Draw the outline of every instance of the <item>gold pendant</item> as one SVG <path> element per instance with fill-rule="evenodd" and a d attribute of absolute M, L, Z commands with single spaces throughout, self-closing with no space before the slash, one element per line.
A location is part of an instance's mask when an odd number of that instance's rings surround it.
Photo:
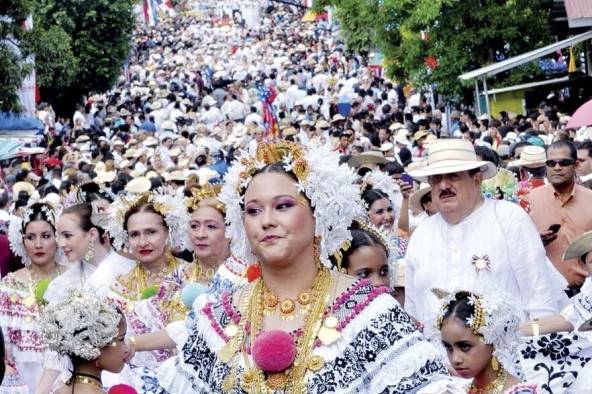
<path fill-rule="evenodd" d="M 318 371 L 323 367 L 325 362 L 323 358 L 317 355 L 315 355 L 308 361 L 307 366 L 308 369 L 314 372 Z"/>
<path fill-rule="evenodd" d="M 28 308 L 29 308 L 35 304 L 36 302 L 36 300 L 34 296 L 30 295 L 23 300 L 23 304 Z"/>
<path fill-rule="evenodd" d="M 250 392 L 251 390 L 251 386 L 255 381 L 256 376 L 255 372 L 251 369 L 248 369 L 243 373 L 241 381 L 241 386 L 244 391 Z"/>
<path fill-rule="evenodd" d="M 334 328 L 329 328 L 325 326 L 323 326 L 319 331 L 318 336 L 319 340 L 323 343 L 323 345 L 327 346 L 336 341 L 340 338 L 341 334 Z"/>
<path fill-rule="evenodd" d="M 285 388 L 287 380 L 287 376 L 285 372 L 277 372 L 275 373 L 270 373 L 267 378 L 266 381 L 268 387 L 273 390 L 277 390 Z"/>
<path fill-rule="evenodd" d="M 226 363 L 230 362 L 238 350 L 238 345 L 237 341 L 233 338 L 232 337 L 226 344 L 222 346 L 218 353 L 218 356 L 222 362 L 226 364 Z"/>
<path fill-rule="evenodd" d="M 281 302 L 279 308 L 281 316 L 284 321 L 289 321 L 294 319 L 295 315 L 295 311 L 296 305 L 294 301 L 290 299 L 286 299 L 282 301 Z"/>
<path fill-rule="evenodd" d="M 222 385 L 222 390 L 225 392 L 230 392 L 233 388 L 235 385 L 235 376 L 231 371 L 229 375 L 223 380 Z"/>

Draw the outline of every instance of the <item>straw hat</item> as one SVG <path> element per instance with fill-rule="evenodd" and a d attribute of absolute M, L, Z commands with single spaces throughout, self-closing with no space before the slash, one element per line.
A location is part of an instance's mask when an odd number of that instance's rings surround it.
<path fill-rule="evenodd" d="M 377 151 L 368 151 L 360 154 L 349 159 L 348 164 L 351 167 L 357 168 L 367 164 L 383 164 L 387 162 L 386 158 L 385 158 L 381 152 Z"/>
<path fill-rule="evenodd" d="M 144 176 L 145 178 L 150 179 L 154 177 L 159 177 L 158 173 L 156 171 L 152 170 L 150 171 L 148 171 Z"/>
<path fill-rule="evenodd" d="M 113 182 L 116 176 L 116 172 L 114 171 L 102 171 L 97 173 L 97 176 L 92 180 L 98 184 L 103 184 Z"/>
<path fill-rule="evenodd" d="M 91 139 L 86 135 L 80 135 L 75 141 L 76 143 L 80 143 L 87 142 Z"/>
<path fill-rule="evenodd" d="M 424 186 L 426 187 L 422 187 L 411 195 L 409 202 L 410 205 L 414 210 L 419 211 L 424 211 L 424 208 L 422 207 L 421 200 L 426 194 L 431 193 L 431 187 L 429 186 Z"/>
<path fill-rule="evenodd" d="M 396 131 L 402 129 L 406 129 L 404 124 L 397 122 L 396 122 L 389 126 L 389 130 L 392 131 Z"/>
<path fill-rule="evenodd" d="M 412 177 L 421 182 L 427 182 L 428 177 L 434 175 L 455 173 L 479 168 L 483 174 L 483 179 L 487 179 L 492 177 L 496 174 L 497 170 L 496 166 L 490 162 L 478 160 L 473 146 L 469 141 L 457 139 L 446 139 L 442 140 L 438 140 L 429 146 L 428 151 L 428 161 L 425 167 L 408 172 Z"/>
<path fill-rule="evenodd" d="M 387 152 L 391 151 L 394 147 L 394 145 L 390 142 L 386 142 L 382 144 L 379 149 L 382 152 Z"/>
<path fill-rule="evenodd" d="M 410 142 L 405 133 L 400 133 L 399 131 L 395 137 L 395 143 L 397 143 L 401 145 L 407 146 L 411 143 Z"/>
<path fill-rule="evenodd" d="M 318 122 L 317 120 L 315 127 L 322 129 L 326 128 L 330 128 L 331 127 L 329 123 L 327 121 L 323 120 L 319 120 Z"/>
<path fill-rule="evenodd" d="M 169 156 L 172 157 L 178 157 L 181 153 L 181 149 L 177 147 L 175 147 L 169 151 Z"/>
<path fill-rule="evenodd" d="M 21 181 L 15 183 L 12 188 L 13 194 L 17 196 L 20 191 L 25 191 L 30 195 L 32 195 L 35 190 L 35 186 L 28 182 Z"/>
<path fill-rule="evenodd" d="M 130 167 L 132 164 L 132 162 L 128 160 L 125 159 L 120 162 L 119 161 L 118 166 L 117 164 L 118 169 L 122 169 Z"/>
<path fill-rule="evenodd" d="M 185 181 L 185 177 L 182 170 L 175 170 L 171 172 L 170 171 L 167 181 Z"/>
<path fill-rule="evenodd" d="M 143 141 L 143 145 L 147 147 L 154 146 L 158 146 L 159 144 L 159 140 L 154 137 L 148 137 Z"/>
<path fill-rule="evenodd" d="M 125 191 L 132 193 L 143 193 L 149 191 L 151 187 L 151 183 L 150 180 L 145 177 L 135 177 L 135 179 L 133 179 L 127 183 L 125 187 Z"/>
<path fill-rule="evenodd" d="M 424 130 L 420 130 L 414 133 L 413 138 L 416 141 L 418 141 L 423 138 L 427 137 L 430 133 L 428 131 Z"/>
<path fill-rule="evenodd" d="M 536 168 L 545 166 L 546 158 L 546 153 L 544 148 L 537 146 L 525 146 L 520 155 L 520 159 L 513 161 L 508 164 L 509 167 L 519 167 Z"/>
<path fill-rule="evenodd" d="M 332 117 L 331 123 L 333 123 L 345 120 L 346 118 L 340 114 L 338 113 Z"/>
<path fill-rule="evenodd" d="M 592 231 L 584 233 L 575 239 L 569 246 L 563 255 L 563 260 L 568 260 L 576 258 L 578 259 L 584 256 L 592 250 Z"/>
<path fill-rule="evenodd" d="M 146 171 L 145 172 L 145 168 L 137 166 L 134 169 L 130 174 L 132 177 L 133 178 L 141 177 Z"/>

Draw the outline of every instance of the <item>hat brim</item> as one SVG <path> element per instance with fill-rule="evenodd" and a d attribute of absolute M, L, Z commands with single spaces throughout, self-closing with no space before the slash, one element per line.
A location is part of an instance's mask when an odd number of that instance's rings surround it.
<path fill-rule="evenodd" d="M 386 158 L 378 156 L 359 155 L 349 159 L 348 164 L 350 167 L 357 168 L 364 165 L 369 164 L 383 164 L 387 162 Z"/>
<path fill-rule="evenodd" d="M 424 208 L 422 207 L 421 200 L 426 194 L 431 193 L 431 187 L 425 187 L 420 189 L 411 195 L 409 202 L 410 206 L 416 210 L 419 211 L 424 211 Z"/>
<path fill-rule="evenodd" d="M 459 172 L 467 171 L 479 168 L 483 174 L 483 179 L 488 179 L 494 176 L 497 172 L 497 168 L 493 163 L 485 161 L 479 161 L 471 162 L 455 160 L 449 160 L 445 161 L 441 161 L 435 165 L 429 165 L 420 169 L 414 170 L 409 172 L 409 175 L 420 182 L 428 182 L 429 176 L 448 174 Z"/>
<path fill-rule="evenodd" d="M 528 162 L 521 159 L 519 159 L 508 163 L 507 167 L 518 167 L 537 168 L 542 167 L 546 165 L 546 163 L 544 162 Z"/>
<path fill-rule="evenodd" d="M 592 230 L 581 235 L 573 241 L 565 251 L 563 256 L 563 260 L 578 259 L 583 256 L 592 251 Z"/>

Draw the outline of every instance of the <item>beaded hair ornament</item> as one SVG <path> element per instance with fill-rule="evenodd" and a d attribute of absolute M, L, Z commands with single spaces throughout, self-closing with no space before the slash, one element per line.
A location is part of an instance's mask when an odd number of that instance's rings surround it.
<path fill-rule="evenodd" d="M 363 194 L 366 189 L 370 187 L 374 189 L 378 189 L 384 192 L 388 197 L 394 209 L 396 217 L 398 218 L 402 198 L 398 184 L 394 182 L 392 178 L 386 173 L 377 169 L 375 169 L 367 173 L 362 179 L 362 183 L 359 191 Z"/>
<path fill-rule="evenodd" d="M 99 357 L 101 349 L 108 345 L 118 335 L 118 327 L 122 317 L 113 304 L 74 289 L 65 299 L 47 305 L 41 316 L 40 325 L 43 342 L 51 349 L 63 355 L 76 356 L 88 360 L 93 360 Z"/>
<path fill-rule="evenodd" d="M 393 238 L 388 235 L 385 231 L 369 222 L 365 220 L 360 220 L 356 219 L 358 229 L 363 230 L 374 235 L 379 241 L 381 245 L 385 248 L 387 256 L 390 261 L 390 257 L 394 254 L 396 255 L 397 250 L 397 246 Z"/>
<path fill-rule="evenodd" d="M 31 259 L 27 254 L 25 249 L 24 242 L 25 230 L 27 226 L 32 220 L 37 213 L 41 213 L 43 220 L 47 221 L 55 230 L 56 226 L 56 214 L 54 208 L 47 203 L 33 203 L 25 211 L 22 218 L 15 218 L 11 220 L 9 224 L 8 235 L 11 250 L 22 259 L 23 264 L 28 267 L 31 263 Z M 33 210 L 34 205 L 41 208 Z"/>
<path fill-rule="evenodd" d="M 349 243 L 351 239 L 350 225 L 355 217 L 363 217 L 365 213 L 358 188 L 354 183 L 356 176 L 347 165 L 339 165 L 339 157 L 328 145 L 312 144 L 306 147 L 285 140 L 275 143 L 260 143 L 255 156 L 250 156 L 244 151 L 227 173 L 219 198 L 226 205 L 227 237 L 232 240 L 231 247 L 234 255 L 250 263 L 254 263 L 256 259 L 251 252 L 243 223 L 244 192 L 256 173 L 270 164 L 281 164 L 285 171 L 294 175 L 298 180 L 297 189 L 307 197 L 312 207 L 315 220 L 315 236 L 320 237 L 319 253 L 322 263 L 328 267 L 332 266 L 328 256 L 334 255 L 341 256 L 340 249 Z"/>
<path fill-rule="evenodd" d="M 218 197 L 222 188 L 222 185 L 213 185 L 207 182 L 205 185 L 191 189 L 192 197 L 186 197 L 185 200 L 186 207 L 191 211 L 195 210 L 201 205 L 199 204 L 203 202 L 210 199 L 214 199 L 218 202 L 211 206 L 218 210 L 222 215 L 226 215 L 226 208 L 223 203 L 219 202 L 219 198 Z"/>
<path fill-rule="evenodd" d="M 168 228 L 170 245 L 175 249 L 189 249 L 190 244 L 187 233 L 189 217 L 182 197 L 175 195 L 167 194 L 163 188 L 159 188 L 153 191 L 137 194 L 125 194 L 119 195 L 112 205 L 109 213 L 110 215 L 108 222 L 107 231 L 114 240 L 113 245 L 117 250 L 121 250 L 129 245 L 129 238 L 128 233 L 125 229 L 125 221 L 129 211 L 144 204 L 152 204 L 155 211 L 162 215 Z"/>
<path fill-rule="evenodd" d="M 518 310 L 512 303 L 505 301 L 508 297 L 498 294 L 485 297 L 477 293 L 465 291 L 457 291 L 450 294 L 434 288 L 433 291 L 439 298 L 443 298 L 442 308 L 438 316 L 437 323 L 438 330 L 441 330 L 444 317 L 448 312 L 452 303 L 468 296 L 468 304 L 473 306 L 474 314 L 468 317 L 465 323 L 474 335 L 480 335 L 486 344 L 492 345 L 494 349 L 493 354 L 507 371 L 519 377 L 523 375 L 515 361 L 518 360 L 517 347 L 521 340 L 519 333 L 520 315 Z"/>

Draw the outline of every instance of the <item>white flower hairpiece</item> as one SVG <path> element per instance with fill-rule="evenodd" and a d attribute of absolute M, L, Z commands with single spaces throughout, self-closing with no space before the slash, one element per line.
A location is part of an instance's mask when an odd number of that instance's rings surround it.
<path fill-rule="evenodd" d="M 139 194 L 123 194 L 119 196 L 111 206 L 109 220 L 103 222 L 108 222 L 106 230 L 114 240 L 113 245 L 115 249 L 120 250 L 129 245 L 129 238 L 124 223 L 127 213 L 133 208 L 142 203 L 151 203 L 156 211 L 163 216 L 169 232 L 169 240 L 173 249 L 190 249 L 190 243 L 188 237 L 188 230 L 189 216 L 183 198 L 177 195 L 167 194 L 164 189 L 159 188 L 153 191 Z"/>
<path fill-rule="evenodd" d="M 463 291 L 457 291 L 444 297 L 441 311 L 438 317 L 438 329 L 441 328 L 443 318 L 453 302 L 468 296 L 468 302 L 474 309 L 474 314 L 468 317 L 466 323 L 475 335 L 481 335 L 485 343 L 493 346 L 495 356 L 507 371 L 521 378 L 523 374 L 516 364 L 517 356 L 516 349 L 521 340 L 519 332 L 520 314 L 516 306 L 508 301 L 508 297 L 502 294 L 491 294 L 484 296 L 473 292 Z"/>
<path fill-rule="evenodd" d="M 376 169 L 367 173 L 362 179 L 362 194 L 366 186 L 369 185 L 374 189 L 378 189 L 384 192 L 388 197 L 393 207 L 395 215 L 398 219 L 402 201 L 402 197 L 399 186 L 388 174 L 380 170 Z"/>
<path fill-rule="evenodd" d="M 356 174 L 346 165 L 339 165 L 339 158 L 329 145 L 314 144 L 304 147 L 295 143 L 282 141 L 274 144 L 266 143 L 259 144 L 256 157 L 249 156 L 244 151 L 228 172 L 219 198 L 226 206 L 227 236 L 231 241 L 232 250 L 234 255 L 250 263 L 256 262 L 256 258 L 252 254 L 244 228 L 243 219 L 242 195 L 256 171 L 270 164 L 281 164 L 284 170 L 295 175 L 298 180 L 297 189 L 303 192 L 309 200 L 314 212 L 315 224 L 315 235 L 320 237 L 320 257 L 323 264 L 331 268 L 330 256 L 339 253 L 342 247 L 352 239 L 349 227 L 355 217 L 363 217 L 365 213 L 358 188 L 354 183 Z"/>
<path fill-rule="evenodd" d="M 8 231 L 8 237 L 11 250 L 22 259 L 21 260 L 25 266 L 29 266 L 31 263 L 31 258 L 27 255 L 24 244 L 24 233 L 25 229 L 35 214 L 36 209 L 32 209 L 37 207 L 42 214 L 45 220 L 55 229 L 56 225 L 56 216 L 54 208 L 50 205 L 46 203 L 33 203 L 26 208 L 22 219 L 17 217 L 10 220 Z"/>
<path fill-rule="evenodd" d="M 100 356 L 100 350 L 112 341 L 117 336 L 119 323 L 123 317 L 112 304 L 91 295 L 74 290 L 66 298 L 47 305 L 42 313 L 40 324 L 43 342 L 51 349 L 63 355 L 76 356 L 88 360 L 94 360 Z"/>

